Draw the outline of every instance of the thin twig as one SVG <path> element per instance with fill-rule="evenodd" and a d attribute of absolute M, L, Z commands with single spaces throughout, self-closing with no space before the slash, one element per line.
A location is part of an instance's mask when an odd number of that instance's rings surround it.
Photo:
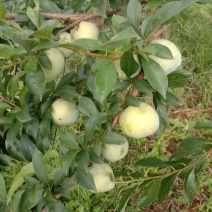
<path fill-rule="evenodd" d="M 200 161 L 204 158 L 208 156 L 212 153 L 212 149 L 210 149 L 190 164 L 181 169 L 172 171 L 172 172 L 162 175 L 158 176 L 150 177 L 145 178 L 137 179 L 122 181 L 116 181 L 116 183 L 123 184 L 123 183 L 125 184 L 134 183 L 132 182 L 137 182 L 141 183 L 148 180 L 158 179 L 162 178 L 162 179 L 170 176 L 177 173 L 178 174 L 184 171 L 189 168 L 193 167 Z"/>

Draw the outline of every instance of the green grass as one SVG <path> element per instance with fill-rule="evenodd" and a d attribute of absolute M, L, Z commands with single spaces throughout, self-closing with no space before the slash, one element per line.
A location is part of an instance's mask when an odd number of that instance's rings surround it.
<path fill-rule="evenodd" d="M 211 39 L 212 19 L 212 5 L 196 5 L 188 8 L 189 20 L 178 19 L 167 33 L 166 37 L 178 45 L 183 55 L 183 67 L 192 74 L 192 78 L 185 88 L 181 89 L 176 89 L 173 91 L 182 103 L 182 106 L 176 108 L 172 107 L 168 107 L 170 121 L 169 125 L 161 137 L 153 137 L 149 140 L 144 139 L 140 140 L 133 139 L 129 139 L 130 149 L 126 158 L 116 163 L 110 163 L 115 172 L 121 170 L 130 173 L 137 171 L 141 173 L 145 176 L 149 173 L 154 173 L 157 169 L 140 168 L 135 166 L 135 162 L 141 158 L 150 157 L 157 157 L 161 159 L 166 159 L 168 154 L 176 151 L 179 142 L 186 137 L 195 135 L 202 136 L 207 138 L 212 137 L 212 132 L 204 130 L 191 130 L 189 127 L 192 122 L 202 119 L 211 119 L 212 115 L 212 59 L 211 55 L 212 45 Z M 154 203 L 142 210 L 135 208 L 136 198 L 140 191 L 139 190 L 131 197 L 126 209 L 127 212 L 142 211 L 188 211 L 189 208 L 195 211 L 202 211 L 206 212 L 212 211 L 211 201 L 212 203 L 212 173 L 210 167 L 212 167 L 211 160 L 208 160 L 204 168 L 197 174 L 197 194 L 193 203 L 189 206 L 186 202 L 181 192 L 179 191 L 182 187 L 182 183 L 179 179 L 174 184 L 171 196 L 167 197 L 161 205 Z M 116 188 L 110 192 L 101 194 L 94 194 L 79 187 L 72 191 L 71 200 L 65 204 L 67 211 L 84 212 L 113 212 L 117 205 L 122 193 L 119 189 L 124 188 L 124 184 L 117 184 Z M 16 176 L 23 164 L 19 162 L 15 161 L 12 165 L 1 170 L 6 182 L 7 188 L 11 185 L 13 178 Z M 67 71 L 73 70 L 81 61 L 80 56 L 68 61 L 68 66 Z M 55 148 L 59 148 L 59 145 L 56 141 Z M 57 159 L 53 163 L 57 166 Z M 75 132 L 71 128 L 70 131 Z"/>

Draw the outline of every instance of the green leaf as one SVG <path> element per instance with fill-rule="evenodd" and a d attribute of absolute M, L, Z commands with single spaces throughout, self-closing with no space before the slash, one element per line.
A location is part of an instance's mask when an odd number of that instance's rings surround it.
<path fill-rule="evenodd" d="M 139 201 L 137 205 L 139 207 L 144 207 L 150 204 L 151 203 L 157 198 L 159 191 L 161 183 L 161 179 L 157 179 L 152 182 L 151 181 L 147 187 L 146 187 L 144 191 L 143 196 Z"/>
<path fill-rule="evenodd" d="M 189 204 L 192 202 L 195 196 L 196 192 L 195 177 L 194 170 L 192 170 L 186 179 L 185 179 L 183 187 L 183 196 L 185 197 Z"/>
<path fill-rule="evenodd" d="M 25 81 L 27 85 L 27 86 L 31 93 L 39 97 L 41 101 L 41 99 L 43 94 L 44 94 L 45 90 L 45 77 L 43 71 L 39 69 L 40 70 L 32 71 L 28 71 L 26 74 Z"/>
<path fill-rule="evenodd" d="M 76 157 L 76 161 L 77 167 L 78 167 L 83 170 L 87 172 L 88 166 L 89 156 L 89 152 L 87 150 L 83 150 L 79 152 Z"/>
<path fill-rule="evenodd" d="M 62 158 L 62 163 L 63 169 L 66 175 L 67 175 L 70 167 L 76 156 L 79 151 L 80 150 L 72 149 L 74 150 L 69 150 L 66 154 L 65 152 L 65 156 L 64 154 Z"/>
<path fill-rule="evenodd" d="M 77 180 L 80 186 L 81 186 L 86 189 L 90 190 L 95 191 L 96 189 L 94 181 L 92 174 L 88 173 L 81 169 L 77 167 L 76 171 L 75 172 Z"/>
<path fill-rule="evenodd" d="M 8 109 L 12 109 L 13 107 L 7 103 L 6 102 L 2 102 L 1 100 L 0 105 L 0 111 L 4 111 Z"/>
<path fill-rule="evenodd" d="M 71 3 L 71 7 L 74 11 L 78 11 L 80 7 L 81 7 L 84 2 L 84 0 L 72 0 Z"/>
<path fill-rule="evenodd" d="M 16 114 L 16 116 L 17 120 L 23 123 L 31 121 L 33 118 L 31 117 L 27 108 L 25 108 L 23 109 Z"/>
<path fill-rule="evenodd" d="M 95 99 L 96 100 L 101 103 L 101 101 L 98 93 L 97 91 L 96 84 L 95 80 L 96 82 L 96 75 L 94 74 L 90 74 L 87 80 L 87 85 L 89 90 L 92 94 Z"/>
<path fill-rule="evenodd" d="M 158 10 L 151 15 L 146 17 L 143 21 L 141 27 L 141 32 L 143 36 L 146 39 L 150 37 L 158 28 L 162 24 L 180 12 L 184 9 L 188 7 L 194 3 L 198 1 L 199 0 L 184 0 L 180 1 L 172 1 L 165 4 Z"/>
<path fill-rule="evenodd" d="M 100 4 L 100 5 L 96 7 L 97 13 L 102 17 L 107 18 L 107 12 L 110 7 L 110 4 L 108 3 L 103 3 L 105 4 Z"/>
<path fill-rule="evenodd" d="M 72 147 L 79 148 L 79 146 L 76 140 L 74 135 L 67 131 L 66 132 L 62 132 L 59 137 L 60 141 L 63 142 L 63 143 L 68 145 Z"/>
<path fill-rule="evenodd" d="M 165 162 L 157 158 L 144 158 L 146 159 L 142 159 L 136 162 L 136 165 L 143 166 L 152 167 L 165 168 L 170 166 Z"/>
<path fill-rule="evenodd" d="M 0 4 L 0 19 L 4 18 L 6 14 L 6 13 L 7 12 L 5 7 L 1 2 Z"/>
<path fill-rule="evenodd" d="M 93 138 L 93 136 L 95 129 L 96 125 L 98 124 L 100 120 L 108 116 L 108 114 L 106 113 L 98 113 L 94 115 L 90 118 L 88 120 L 85 125 L 84 137 L 85 141 L 88 141 Z"/>
<path fill-rule="evenodd" d="M 53 28 L 51 26 L 47 26 L 43 28 L 35 31 L 35 32 L 30 35 L 31 36 L 33 36 L 40 39 L 49 39 L 50 41 L 52 34 Z"/>
<path fill-rule="evenodd" d="M 159 98 L 164 102 L 172 106 L 181 106 L 181 104 L 178 98 L 173 94 L 168 91 L 167 91 L 166 95 L 166 99 L 165 99 L 160 95 L 159 94 Z"/>
<path fill-rule="evenodd" d="M 40 1 L 40 7 L 44 12 L 55 13 L 61 13 L 61 10 L 58 8 L 57 3 L 56 5 L 53 1 L 47 0 L 45 1 Z"/>
<path fill-rule="evenodd" d="M 0 152 L 0 165 L 5 166 L 10 166 L 12 163 L 9 156 Z"/>
<path fill-rule="evenodd" d="M 100 100 L 103 102 L 105 99 L 114 88 L 116 82 L 117 74 L 115 66 L 112 62 L 109 64 L 104 66 L 98 71 L 95 82 L 97 91 L 100 97 Z"/>
<path fill-rule="evenodd" d="M 80 95 L 75 89 L 75 88 L 69 85 L 65 85 L 62 87 L 57 89 L 55 93 L 57 95 L 64 99 L 68 99 L 71 100 L 76 97 L 79 97 Z"/>
<path fill-rule="evenodd" d="M 7 193 L 4 179 L 1 173 L 0 174 L 0 202 L 4 201 L 5 203 L 7 198 Z"/>
<path fill-rule="evenodd" d="M 101 43 L 96 40 L 92 39 L 82 38 L 84 39 L 79 39 L 74 41 L 73 44 L 74 45 L 78 46 L 84 49 L 92 51 L 101 50 L 103 50 L 102 45 Z"/>
<path fill-rule="evenodd" d="M 158 56 L 158 57 L 166 59 L 173 59 L 172 53 L 171 52 L 169 48 L 165 46 L 160 44 L 152 43 L 151 45 L 151 43 L 147 45 L 143 48 L 142 47 L 142 52 L 147 53 Z"/>
<path fill-rule="evenodd" d="M 109 144 L 115 144 L 120 145 L 118 144 L 123 144 L 126 139 L 125 137 L 117 133 L 113 132 L 107 132 L 109 133 L 105 133 L 100 136 L 99 139 L 101 141 L 104 143 Z"/>
<path fill-rule="evenodd" d="M 212 120 L 206 120 L 208 119 L 204 120 L 197 121 L 194 127 L 194 129 L 212 129 Z"/>
<path fill-rule="evenodd" d="M 124 211 L 127 204 L 131 195 L 136 189 L 138 187 L 137 185 L 133 185 L 132 187 L 126 189 L 125 193 L 123 194 L 119 202 L 115 211 L 120 212 Z"/>
<path fill-rule="evenodd" d="M 0 57 L 7 58 L 12 58 L 18 56 L 23 55 L 27 53 L 25 49 L 21 46 L 19 46 L 15 48 L 5 44 L 0 44 Z"/>
<path fill-rule="evenodd" d="M 140 24 L 141 14 L 141 5 L 139 1 L 137 0 L 130 0 L 127 6 L 127 15 L 129 22 L 133 24 L 136 27 L 134 28 L 138 28 Z"/>
<path fill-rule="evenodd" d="M 157 114 L 158 112 L 160 123 L 158 131 L 157 129 L 157 134 L 161 135 L 165 129 L 168 123 L 168 116 L 166 108 L 159 98 L 157 94 L 154 94 L 153 99 L 156 109 Z"/>
<path fill-rule="evenodd" d="M 20 206 L 21 198 L 25 190 L 18 190 L 13 196 L 13 197 L 10 203 L 10 207 L 13 212 L 20 212 Z"/>
<path fill-rule="evenodd" d="M 21 76 L 18 72 L 17 74 L 16 74 L 9 80 L 8 87 L 9 94 L 12 99 L 14 99 L 15 96 L 17 91 L 19 90 L 19 80 Z"/>
<path fill-rule="evenodd" d="M 37 57 L 35 56 L 31 56 L 29 60 L 24 64 L 24 68 L 26 72 L 29 70 L 35 71 L 37 69 L 38 65 Z"/>
<path fill-rule="evenodd" d="M 125 101 L 127 105 L 138 107 L 139 106 L 139 102 L 135 96 L 129 94 L 129 95 L 126 96 Z"/>
<path fill-rule="evenodd" d="M 40 51 L 38 55 L 38 61 L 40 65 L 44 68 L 51 70 L 52 70 L 52 64 L 49 58 L 46 54 L 45 51 Z"/>
<path fill-rule="evenodd" d="M 124 53 L 121 58 L 120 62 L 121 70 L 124 71 L 125 74 L 129 77 L 130 77 L 135 73 L 136 73 L 139 67 L 138 63 L 135 60 L 132 53 L 132 49 L 130 49 L 130 50 Z"/>
<path fill-rule="evenodd" d="M 195 150 L 196 148 L 201 147 L 208 144 L 212 143 L 212 140 L 207 139 L 199 137 L 190 137 L 183 139 L 180 143 L 179 147 L 182 149 L 186 149 L 191 150 L 191 149 Z"/>
<path fill-rule="evenodd" d="M 152 88 L 149 83 L 145 80 L 136 78 L 137 79 L 133 79 L 133 84 L 140 92 L 144 93 L 149 96 L 150 95 L 152 94 Z"/>
<path fill-rule="evenodd" d="M 52 158 L 56 158 L 60 156 L 58 152 L 57 151 L 53 149 L 49 149 L 45 154 L 43 157 L 43 158 L 46 162 L 47 160 Z"/>
<path fill-rule="evenodd" d="M 90 98 L 86 97 L 82 97 L 79 102 L 78 107 L 78 108 L 82 114 L 83 114 L 88 117 L 92 117 L 90 116 L 94 115 L 98 113 L 98 111 L 94 103 Z"/>
<path fill-rule="evenodd" d="M 126 22 L 127 22 L 127 19 L 125 17 L 114 14 L 113 15 L 111 19 L 112 24 L 114 29 L 116 33 L 120 33 L 118 32 L 122 31 L 122 27 L 120 27 L 121 23 Z"/>
<path fill-rule="evenodd" d="M 35 146 L 35 145 L 29 138 L 27 134 L 23 133 L 20 137 L 19 139 L 15 137 L 18 135 L 14 134 L 14 129 L 12 128 L 11 127 L 7 134 L 6 140 L 5 142 L 6 148 L 9 154 L 10 155 L 14 158 L 18 160 L 27 162 L 32 160 L 32 156 L 36 147 Z"/>
<path fill-rule="evenodd" d="M 168 195 L 171 189 L 172 183 L 173 185 L 175 178 L 176 180 L 176 174 L 172 175 L 171 175 L 163 179 L 161 182 L 160 190 L 159 191 L 158 195 L 157 199 L 158 197 L 158 202 L 160 203 L 164 202 L 163 201 Z"/>
<path fill-rule="evenodd" d="M 156 63 L 156 62 L 149 58 L 149 62 L 144 59 L 142 59 L 142 63 L 145 75 L 148 81 L 153 88 L 157 91 L 166 99 L 166 94 L 168 87 L 168 81 L 167 76 L 160 66 L 160 65 Z"/>
<path fill-rule="evenodd" d="M 32 176 L 35 172 L 33 166 L 33 164 L 31 163 L 29 163 L 27 164 L 21 168 L 20 172 L 16 175 L 8 192 L 7 198 L 7 202 L 10 203 L 12 197 L 15 192 L 24 182 L 24 177 L 27 176 Z"/>
<path fill-rule="evenodd" d="M 43 182 L 48 183 L 48 169 L 47 165 L 39 153 L 37 149 L 34 152 L 34 154 L 32 160 L 33 165 L 35 172 L 35 173 L 42 183 Z"/>
<path fill-rule="evenodd" d="M 23 212 L 27 212 L 35 206 L 36 206 L 41 199 L 43 194 L 43 191 L 42 184 L 38 184 L 34 187 L 25 189 L 24 193 L 22 194 L 20 206 L 20 211 Z"/>
<path fill-rule="evenodd" d="M 33 47 L 32 51 L 37 51 L 44 50 L 60 46 L 60 44 L 58 44 L 58 43 L 48 39 L 40 39 L 37 44 L 37 45 Z"/>
<path fill-rule="evenodd" d="M 119 41 L 123 41 L 124 40 L 138 37 L 138 34 L 134 31 L 133 27 L 127 27 L 127 28 L 123 30 L 119 33 L 115 35 L 115 36 L 111 38 L 109 42 L 105 43 L 104 46 L 106 46 L 111 43 Z"/>
<path fill-rule="evenodd" d="M 177 71 L 178 72 L 173 72 L 168 75 L 168 86 L 171 88 L 175 88 L 182 87 L 189 81 L 190 77 L 190 76 L 187 75 Z"/>
<path fill-rule="evenodd" d="M 27 14 L 32 23 L 38 28 L 39 28 L 41 24 L 44 20 L 43 16 L 41 15 L 39 9 L 40 11 L 39 4 L 39 0 L 34 0 L 35 4 L 35 7 L 34 8 L 28 7 L 27 10 Z"/>

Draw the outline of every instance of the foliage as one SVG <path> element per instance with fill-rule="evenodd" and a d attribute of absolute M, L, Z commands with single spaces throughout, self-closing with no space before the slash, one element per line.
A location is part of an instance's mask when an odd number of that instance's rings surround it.
<path fill-rule="evenodd" d="M 0 4 L 0 91 L 1 95 L 0 110 L 0 123 L 3 127 L 1 134 L 5 141 L 5 149 L 0 151 L 0 163 L 5 166 L 11 163 L 12 158 L 26 163 L 14 179 L 12 184 L 7 190 L 4 177 L 0 173 L 0 205 L 2 211 L 66 211 L 65 204 L 71 197 L 71 193 L 78 185 L 89 190 L 96 190 L 92 175 L 88 171 L 88 164 L 93 163 L 104 163 L 101 155 L 102 143 L 111 144 L 121 144 L 125 138 L 117 127 L 117 120 L 124 108 L 129 105 L 136 106 L 140 98 L 144 101 L 152 100 L 160 119 L 160 126 L 157 132 L 158 137 L 162 134 L 168 124 L 167 105 L 178 105 L 179 101 L 175 95 L 171 93 L 170 88 L 184 87 L 190 77 L 184 70 L 179 69 L 167 76 L 159 65 L 149 58 L 149 53 L 164 58 L 173 58 L 167 48 L 159 45 L 149 44 L 149 40 L 159 27 L 174 17 L 180 12 L 198 0 L 171 1 L 164 4 L 152 14 L 142 19 L 143 6 L 136 0 L 126 1 L 123 6 L 122 16 L 117 13 L 108 14 L 108 9 L 112 8 L 117 11 L 119 1 L 69 1 L 70 5 L 64 4 L 64 1 L 6 1 Z M 162 203 L 168 194 L 174 181 L 178 177 L 183 180 L 183 194 L 188 203 L 192 202 L 196 193 L 195 176 L 203 166 L 212 150 L 212 140 L 205 139 L 200 137 L 191 137 L 181 140 L 180 149 L 172 154 L 170 158 L 166 160 L 152 157 L 138 160 L 134 164 L 139 167 L 155 167 L 159 170 L 156 174 L 143 177 L 134 173 L 124 174 L 115 182 L 121 185 L 122 196 L 115 211 L 123 211 L 131 195 L 138 189 L 142 191 L 136 201 L 136 207 L 141 208 L 146 206 L 155 201 Z M 71 15 L 75 12 L 87 13 L 94 7 L 99 15 L 109 25 L 100 32 L 99 40 L 86 39 L 76 40 L 72 43 L 62 44 L 58 42 L 58 38 L 65 28 L 70 34 L 74 33 L 74 28 L 81 20 L 71 22 L 67 19 L 58 21 L 58 16 L 49 20 L 46 13 Z M 53 65 L 44 50 L 61 47 L 71 50 L 85 58 L 78 66 L 76 70 L 70 72 L 66 71 L 58 78 L 47 83 L 42 68 L 51 69 Z M 55 141 L 59 127 L 53 123 L 51 114 L 53 101 L 60 98 L 76 102 L 81 115 L 79 123 L 73 126 L 74 130 L 70 132 L 67 126 L 59 135 L 60 146 L 55 147 Z M 119 79 L 114 61 L 120 59 L 121 66 L 127 77 L 126 81 Z M 204 120 L 194 124 L 193 129 L 211 129 L 211 120 Z M 132 55 L 137 55 L 142 68 L 141 73 L 136 77 L 130 77 L 138 71 L 138 65 Z M 15 13 L 14 19 L 7 18 L 9 13 Z M 56 158 L 60 161 L 58 166 L 53 165 Z"/>

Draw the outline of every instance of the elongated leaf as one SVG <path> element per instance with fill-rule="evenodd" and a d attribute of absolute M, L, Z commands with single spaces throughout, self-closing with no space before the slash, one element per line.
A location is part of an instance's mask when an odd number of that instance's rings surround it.
<path fill-rule="evenodd" d="M 8 192 L 7 198 L 7 202 L 10 203 L 12 197 L 15 192 L 24 182 L 24 177 L 27 176 L 32 176 L 35 172 L 33 166 L 33 164 L 31 163 L 29 163 L 27 164 L 21 168 L 21 170 L 18 174 L 14 179 L 12 184 Z"/>
<path fill-rule="evenodd" d="M 109 133 L 105 133 L 99 137 L 99 140 L 107 144 L 115 144 L 120 145 L 118 144 L 123 144 L 126 139 L 125 137 L 117 133 L 113 132 L 107 132 Z"/>
<path fill-rule="evenodd" d="M 103 50 L 101 43 L 100 43 L 96 40 L 91 39 L 87 39 L 83 38 L 84 39 L 79 39 L 74 41 L 73 44 L 74 45 L 78 46 L 84 49 L 92 51 L 101 50 Z"/>
<path fill-rule="evenodd" d="M 178 98 L 173 94 L 168 91 L 167 91 L 166 95 L 166 99 L 165 99 L 160 95 L 159 94 L 159 98 L 164 102 L 170 105 L 175 106 L 180 106 L 181 104 Z"/>
<path fill-rule="evenodd" d="M 77 168 L 75 174 L 76 174 L 77 182 L 78 180 L 79 185 L 86 189 L 95 191 L 96 189 L 93 177 L 90 173 L 88 173 L 83 170 L 79 168 Z"/>
<path fill-rule="evenodd" d="M 161 183 L 161 179 L 157 179 L 155 180 L 148 185 L 147 188 L 145 188 L 143 197 L 140 199 L 137 205 L 139 206 L 137 207 L 144 207 L 150 204 L 151 203 L 157 198 L 159 191 Z"/>
<path fill-rule="evenodd" d="M 35 150 L 32 160 L 33 165 L 35 172 L 37 176 L 41 181 L 42 182 L 48 183 L 48 170 L 47 165 L 39 153 L 38 150 Z"/>
<path fill-rule="evenodd" d="M 201 137 L 193 136 L 195 137 L 190 137 L 183 139 L 180 143 L 179 147 L 183 149 L 188 149 L 200 147 L 207 144 L 212 143 L 212 139 L 206 139 Z"/>
<path fill-rule="evenodd" d="M 184 9 L 188 7 L 194 3 L 198 1 L 199 0 L 183 0 L 181 1 L 175 1 L 169 2 L 164 5 L 157 11 L 152 15 L 148 16 L 147 17 L 147 18 L 143 20 L 141 27 L 141 31 L 142 35 L 146 38 L 150 37 L 157 29 L 162 24 L 177 14 Z"/>
<path fill-rule="evenodd" d="M 127 105 L 138 107 L 139 106 L 139 102 L 135 96 L 129 94 L 129 95 L 126 96 L 125 101 Z"/>
<path fill-rule="evenodd" d="M 88 170 L 88 166 L 89 156 L 89 152 L 87 150 L 83 150 L 79 152 L 76 157 L 76 161 L 77 165 L 80 169 L 85 171 L 86 173 Z"/>
<path fill-rule="evenodd" d="M 93 139 L 93 135 L 95 130 L 96 125 L 98 124 L 100 120 L 108 116 L 108 114 L 106 113 L 98 113 L 94 115 L 86 122 L 85 127 L 84 135 L 85 141 L 89 141 L 92 137 Z"/>
<path fill-rule="evenodd" d="M 103 102 L 105 99 L 114 88 L 116 82 L 117 74 L 115 66 L 111 61 L 111 63 L 105 66 L 104 66 L 98 71 L 95 82 L 96 84 L 96 88 L 98 93 L 100 97 L 100 100 Z"/>
<path fill-rule="evenodd" d="M 6 201 L 7 197 L 7 193 L 4 179 L 1 173 L 0 174 L 0 202 L 3 201 L 7 202 Z"/>
<path fill-rule="evenodd" d="M 120 212 L 124 211 L 127 204 L 132 193 L 136 190 L 137 186 L 138 185 L 135 185 L 130 188 L 127 188 L 125 192 L 122 196 L 115 211 Z"/>
<path fill-rule="evenodd" d="M 51 26 L 47 26 L 43 28 L 35 31 L 35 32 L 30 35 L 40 39 L 51 39 L 53 28 Z"/>
<path fill-rule="evenodd" d="M 43 194 L 43 190 L 41 182 L 40 184 L 38 184 L 34 187 L 25 189 L 25 191 L 22 196 L 20 206 L 20 211 L 25 212 L 31 211 L 29 210 L 32 209 L 41 199 Z"/>
<path fill-rule="evenodd" d="M 10 166 L 12 163 L 9 156 L 5 154 L 2 154 L 0 151 L 0 165 L 5 166 Z"/>
<path fill-rule="evenodd" d="M 71 100 L 76 97 L 79 97 L 80 95 L 72 86 L 68 85 L 64 85 L 64 86 L 57 89 L 55 93 L 57 95 L 64 99 L 68 99 Z"/>
<path fill-rule="evenodd" d="M 168 195 L 171 189 L 171 187 L 173 183 L 176 178 L 176 174 L 172 175 L 171 175 L 165 178 L 161 181 L 161 184 L 160 189 L 158 195 L 158 202 L 160 203 L 164 202 L 163 201 Z"/>
<path fill-rule="evenodd" d="M 141 5 L 139 1 L 137 0 L 130 0 L 127 6 L 127 16 L 129 20 L 130 24 L 131 23 L 136 27 L 134 28 L 138 28 L 140 24 L 141 14 Z"/>
<path fill-rule="evenodd" d="M 110 41 L 104 44 L 106 47 L 106 45 L 111 43 L 113 42 L 120 41 L 133 38 L 137 37 L 138 35 L 134 30 L 132 27 L 129 27 L 123 30 L 119 33 L 117 34 L 113 37 L 112 37 Z"/>
<path fill-rule="evenodd" d="M 74 135 L 67 131 L 62 133 L 61 133 L 59 137 L 60 141 L 63 142 L 63 143 L 76 148 L 79 148 L 79 146 L 76 140 Z"/>
<path fill-rule="evenodd" d="M 38 61 L 41 66 L 47 69 L 52 70 L 52 64 L 49 58 L 46 54 L 45 51 L 40 51 L 38 55 Z"/>
<path fill-rule="evenodd" d="M 148 53 L 154 55 L 155 55 L 161 58 L 168 59 L 173 59 L 172 53 L 171 52 L 169 48 L 163 45 L 158 44 L 154 43 L 151 43 L 147 45 L 143 48 L 142 47 L 142 52 Z"/>
<path fill-rule="evenodd" d="M 114 14 L 113 15 L 111 21 L 114 29 L 116 32 L 117 33 L 121 31 L 122 29 L 120 26 L 121 23 L 126 22 L 127 22 L 127 19 L 125 17 Z"/>
<path fill-rule="evenodd" d="M 34 118 L 31 117 L 27 108 L 26 108 L 24 109 L 23 109 L 17 113 L 16 117 L 18 120 L 19 121 L 25 123 L 23 122 L 28 122 L 32 120 Z"/>
<path fill-rule="evenodd" d="M 148 81 L 153 88 L 157 91 L 166 99 L 166 94 L 168 86 L 168 80 L 167 76 L 160 66 L 154 61 L 153 60 L 149 58 L 149 62 L 144 59 L 142 59 L 142 63 L 145 75 L 146 76 Z"/>
<path fill-rule="evenodd" d="M 183 189 L 183 194 L 186 199 L 189 203 L 190 204 L 193 200 L 195 196 L 196 191 L 195 178 L 194 170 L 192 170 L 186 179 L 185 178 Z"/>
<path fill-rule="evenodd" d="M 40 1 L 40 8 L 45 12 L 57 13 L 61 13 L 61 12 L 57 5 L 52 1 Z"/>
<path fill-rule="evenodd" d="M 19 89 L 19 84 L 20 74 L 17 74 L 13 76 L 10 80 L 8 84 L 8 90 L 11 98 L 14 99 L 16 93 Z"/>
<path fill-rule="evenodd" d="M 32 23 L 38 28 L 39 28 L 41 24 L 44 20 L 43 16 L 40 13 L 39 8 L 40 10 L 39 6 L 39 2 L 40 1 L 36 0 L 34 1 L 36 6 L 34 8 L 28 7 L 27 10 L 27 14 Z"/>
<path fill-rule="evenodd" d="M 38 70 L 34 71 L 29 71 L 26 73 L 26 77 L 25 79 L 27 86 L 30 91 L 31 92 L 35 95 L 39 97 L 41 99 L 43 94 L 45 90 L 45 78 L 44 74 L 42 70 Z"/>
<path fill-rule="evenodd" d="M 27 134 L 22 134 L 19 139 L 17 137 L 16 139 L 16 134 L 14 134 L 14 129 L 12 128 L 8 131 L 5 143 L 7 151 L 13 158 L 23 161 L 27 162 L 32 160 L 32 156 L 36 147 L 35 146 L 35 145 L 29 138 Z"/>
<path fill-rule="evenodd" d="M 145 158 L 147 159 L 142 159 L 136 162 L 136 165 L 142 166 L 155 167 L 164 168 L 168 167 L 168 164 L 165 162 L 157 158 Z"/>
<path fill-rule="evenodd" d="M 157 134 L 161 135 L 165 129 L 168 123 L 168 116 L 166 108 L 161 101 L 157 95 L 156 93 L 153 98 L 157 113 L 158 113 L 160 122 L 159 129 L 157 130 Z"/>
<path fill-rule="evenodd" d="M 175 88 L 182 87 L 189 81 L 190 77 L 190 76 L 177 71 L 178 72 L 173 72 L 168 75 L 168 86 L 171 88 Z"/>
<path fill-rule="evenodd" d="M 196 129 L 212 129 L 212 121 L 210 120 L 206 120 L 208 119 L 204 120 L 201 120 L 197 122 L 196 123 L 194 127 Z"/>
<path fill-rule="evenodd" d="M 80 100 L 79 105 L 78 103 L 78 107 L 80 111 L 80 112 L 86 116 L 91 117 L 93 115 L 97 114 L 98 112 L 98 111 L 94 103 L 90 98 L 86 97 L 82 97 Z"/>
<path fill-rule="evenodd" d="M 3 111 L 7 109 L 12 109 L 13 107 L 7 103 L 6 102 L 2 102 L 1 100 L 0 105 L 0 111 Z"/>
<path fill-rule="evenodd" d="M 62 163 L 63 169 L 66 175 L 67 175 L 70 167 L 76 156 L 79 151 L 79 150 L 72 149 L 74 150 L 70 150 L 64 155 L 62 159 Z"/>
<path fill-rule="evenodd" d="M 133 80 L 133 83 L 136 88 L 141 92 L 146 94 L 147 95 L 151 95 L 152 93 L 152 88 L 149 83 L 145 80 L 136 78 L 136 79 Z"/>
<path fill-rule="evenodd" d="M 5 6 L 1 3 L 0 4 L 0 19 L 5 17 L 7 11 L 6 10 Z"/>
<path fill-rule="evenodd" d="M 124 71 L 125 74 L 129 77 L 130 77 L 135 73 L 136 73 L 139 67 L 138 63 L 135 60 L 132 53 L 132 49 L 130 49 L 130 50 L 124 53 L 121 58 L 120 62 L 121 70 Z"/>

